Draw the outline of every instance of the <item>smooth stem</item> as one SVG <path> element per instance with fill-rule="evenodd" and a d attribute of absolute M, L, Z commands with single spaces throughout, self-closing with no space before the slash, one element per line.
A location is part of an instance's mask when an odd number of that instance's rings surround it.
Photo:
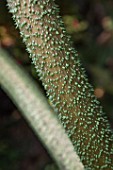
<path fill-rule="evenodd" d="M 16 105 L 21 111 L 22 114 L 28 122 L 30 126 L 31 126 L 35 133 L 41 140 L 48 150 L 51 155 L 54 159 L 61 170 L 83 170 L 84 168 L 77 155 L 74 151 L 74 149 L 70 141 L 66 135 L 63 128 L 62 127 L 58 122 L 57 118 L 54 115 L 53 111 L 48 104 L 46 99 L 41 92 L 40 89 L 30 77 L 27 73 L 12 60 L 11 57 L 0 49 L 0 82 L 1 86 L 3 89 L 10 97 Z"/>

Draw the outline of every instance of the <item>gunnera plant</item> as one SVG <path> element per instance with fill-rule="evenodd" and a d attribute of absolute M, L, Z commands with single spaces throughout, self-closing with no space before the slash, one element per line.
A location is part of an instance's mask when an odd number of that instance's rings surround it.
<path fill-rule="evenodd" d="M 20 29 L 20 33 L 26 46 L 39 77 L 42 81 L 44 88 L 45 88 L 50 101 L 60 120 L 73 144 L 75 149 L 84 165 L 87 170 L 102 170 L 104 169 L 109 170 L 113 170 L 113 135 L 106 115 L 103 111 L 101 106 L 99 102 L 94 95 L 94 91 L 92 87 L 89 83 L 83 67 L 82 66 L 80 60 L 76 51 L 73 47 L 70 38 L 67 34 L 62 20 L 59 14 L 59 10 L 54 0 L 7 0 L 9 9 L 13 16 L 16 26 Z"/>

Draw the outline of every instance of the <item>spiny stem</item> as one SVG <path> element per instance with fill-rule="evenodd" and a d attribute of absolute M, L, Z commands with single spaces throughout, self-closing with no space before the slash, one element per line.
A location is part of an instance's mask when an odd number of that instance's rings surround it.
<path fill-rule="evenodd" d="M 36 69 L 41 80 L 46 90 L 49 97 L 51 103 L 54 108 L 58 113 L 58 116 L 72 142 L 82 161 L 86 169 L 91 170 L 101 169 L 112 170 L 113 168 L 113 133 L 111 132 L 110 125 L 107 118 L 100 105 L 99 101 L 95 98 L 93 88 L 89 83 L 87 78 L 84 72 L 84 68 L 82 67 L 77 53 L 73 47 L 69 36 L 67 36 L 62 20 L 59 15 L 59 11 L 57 6 L 54 2 L 54 0 L 7 0 L 9 7 L 10 11 L 13 15 L 13 17 L 17 26 L 20 30 L 21 35 L 27 47 L 27 51 L 29 52 Z"/>

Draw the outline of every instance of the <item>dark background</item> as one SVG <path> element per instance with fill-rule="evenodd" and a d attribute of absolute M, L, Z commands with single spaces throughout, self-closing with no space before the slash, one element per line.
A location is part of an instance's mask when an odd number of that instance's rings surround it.
<path fill-rule="evenodd" d="M 113 126 L 113 1 L 111 0 L 61 0 L 57 0 L 57 4 L 59 4 L 61 13 L 68 33 L 72 36 L 73 44 L 77 50 L 84 66 L 90 82 L 93 84 L 95 90 L 95 94 L 99 100 L 100 100 L 105 112 L 106 112 L 110 121 L 112 128 Z M 42 170 L 46 169 L 47 170 L 54 169 L 53 162 L 49 155 L 40 142 L 35 136 L 30 128 L 21 115 L 19 111 L 6 94 L 1 89 L 0 92 L 0 170 Z M 0 46 L 8 52 L 16 60 L 19 65 L 23 65 L 26 70 L 37 82 L 41 84 L 38 80 L 36 73 L 33 67 L 30 63 L 31 62 L 26 51 L 25 52 L 25 47 L 20 38 L 18 30 L 15 29 L 11 16 L 8 12 L 6 5 L 6 1 L 0 1 Z M 48 167 L 49 163 L 52 166 Z"/>

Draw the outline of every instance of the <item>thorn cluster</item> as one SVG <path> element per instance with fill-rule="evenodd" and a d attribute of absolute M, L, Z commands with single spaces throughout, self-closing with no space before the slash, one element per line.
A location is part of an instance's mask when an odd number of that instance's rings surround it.
<path fill-rule="evenodd" d="M 54 0 L 31 0 L 27 1 L 23 0 L 8 0 L 9 7 L 10 11 L 13 15 L 15 21 L 16 27 L 20 28 L 20 33 L 27 47 L 27 50 L 30 55 L 33 64 L 34 64 L 39 77 L 42 81 L 43 85 L 47 92 L 47 96 L 48 96 L 51 103 L 57 113 L 60 120 L 73 144 L 84 165 L 87 170 L 113 170 L 113 137 L 107 117 L 103 112 L 102 108 L 97 100 L 94 95 L 94 92 L 92 87 L 89 83 L 84 70 L 78 57 L 76 50 L 72 47 L 72 43 L 69 36 L 66 33 L 62 19 L 59 15 L 59 11 L 58 7 L 54 2 Z"/>

